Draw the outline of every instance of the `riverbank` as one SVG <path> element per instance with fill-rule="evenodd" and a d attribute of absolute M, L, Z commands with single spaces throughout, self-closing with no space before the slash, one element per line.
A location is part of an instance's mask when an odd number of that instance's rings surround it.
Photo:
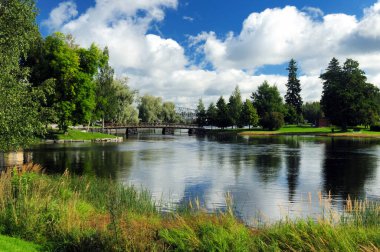
<path fill-rule="evenodd" d="M 114 135 L 107 134 L 96 132 L 89 132 L 72 129 L 70 129 L 65 133 L 64 133 L 56 131 L 50 131 L 45 141 L 50 142 L 60 143 L 71 142 L 120 142 L 124 141 L 122 137 L 118 137 Z"/>
<path fill-rule="evenodd" d="M 375 132 L 368 129 L 364 129 L 364 128 L 356 130 L 357 131 L 352 130 L 346 131 L 341 131 L 338 129 L 334 129 L 334 131 L 329 127 L 323 127 L 319 128 L 311 127 L 284 127 L 280 129 L 275 131 L 268 131 L 259 129 L 247 130 L 243 130 L 239 129 L 235 131 L 237 135 L 238 134 L 244 136 L 267 136 L 286 135 L 290 136 L 295 135 L 313 135 L 317 136 L 338 137 L 345 137 L 366 138 L 380 138 L 380 132 Z"/>
<path fill-rule="evenodd" d="M 347 201 L 347 212 L 338 216 L 326 213 L 319 221 L 307 220 L 293 221 L 286 219 L 275 224 L 248 227 L 234 216 L 232 210 L 232 197 L 226 196 L 227 211 L 210 214 L 202 210 L 197 201 L 178 209 L 175 213 L 161 213 L 147 191 L 138 191 L 132 187 L 125 187 L 111 180 L 85 176 L 72 176 L 67 172 L 60 176 L 49 176 L 40 173 L 41 168 L 36 165 L 25 165 L 22 169 L 3 172 L 0 177 L 0 229 L 2 234 L 21 238 L 39 244 L 43 250 L 62 251 L 169 251 L 174 250 L 217 251 L 261 251 L 276 250 L 305 251 L 344 251 L 373 250 L 380 247 L 380 205 Z"/>

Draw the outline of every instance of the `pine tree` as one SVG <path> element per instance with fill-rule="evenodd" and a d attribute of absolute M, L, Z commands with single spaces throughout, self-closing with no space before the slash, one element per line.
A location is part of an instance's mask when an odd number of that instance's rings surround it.
<path fill-rule="evenodd" d="M 207 116 L 205 107 L 203 102 L 201 98 L 200 98 L 198 102 L 197 108 L 196 111 L 196 119 L 198 126 L 202 127 L 206 125 L 207 121 Z"/>
<path fill-rule="evenodd" d="M 298 70 L 296 62 L 294 59 L 290 59 L 289 65 L 287 69 L 285 69 L 289 71 L 288 77 L 288 81 L 286 85 L 287 89 L 287 92 L 285 96 L 285 100 L 286 104 L 292 107 L 296 110 L 298 116 L 300 117 L 302 113 L 302 100 L 300 92 L 301 92 L 301 88 L 300 81 L 297 77 L 297 70 Z"/>

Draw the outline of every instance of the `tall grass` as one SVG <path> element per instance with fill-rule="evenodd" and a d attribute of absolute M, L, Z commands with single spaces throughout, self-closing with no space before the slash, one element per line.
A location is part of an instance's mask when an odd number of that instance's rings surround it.
<path fill-rule="evenodd" d="M 326 203 L 326 215 L 318 220 L 306 219 L 292 220 L 286 219 L 277 223 L 258 228 L 249 227 L 233 216 L 232 199 L 230 194 L 226 195 L 226 211 L 210 214 L 203 210 L 198 199 L 189 202 L 188 206 L 172 213 L 164 215 L 158 212 L 156 207 L 147 191 L 139 191 L 132 187 L 125 187 L 111 180 L 92 177 L 72 176 L 67 172 L 60 176 L 48 176 L 41 173 L 41 166 L 29 164 L 22 167 L 3 171 L 0 176 L 0 234 L 18 237 L 41 245 L 43 250 L 54 251 L 226 251 L 342 251 L 376 251 L 380 246 L 380 208 L 378 204 L 347 199 L 345 212 L 337 216 L 328 205 L 330 198 L 320 195 L 319 200 Z"/>

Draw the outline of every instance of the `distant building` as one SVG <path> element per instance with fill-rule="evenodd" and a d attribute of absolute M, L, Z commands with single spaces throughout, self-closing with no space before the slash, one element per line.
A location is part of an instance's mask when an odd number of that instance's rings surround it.
<path fill-rule="evenodd" d="M 329 127 L 331 124 L 328 118 L 322 117 L 324 118 L 320 118 L 317 123 L 317 127 Z"/>

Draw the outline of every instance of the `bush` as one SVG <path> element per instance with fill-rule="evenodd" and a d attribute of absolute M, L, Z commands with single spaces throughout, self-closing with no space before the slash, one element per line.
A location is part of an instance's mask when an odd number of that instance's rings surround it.
<path fill-rule="evenodd" d="M 277 130 L 281 128 L 284 124 L 284 117 L 282 113 L 276 112 L 271 112 L 265 114 L 261 121 L 261 124 L 263 128 L 271 130 Z"/>

